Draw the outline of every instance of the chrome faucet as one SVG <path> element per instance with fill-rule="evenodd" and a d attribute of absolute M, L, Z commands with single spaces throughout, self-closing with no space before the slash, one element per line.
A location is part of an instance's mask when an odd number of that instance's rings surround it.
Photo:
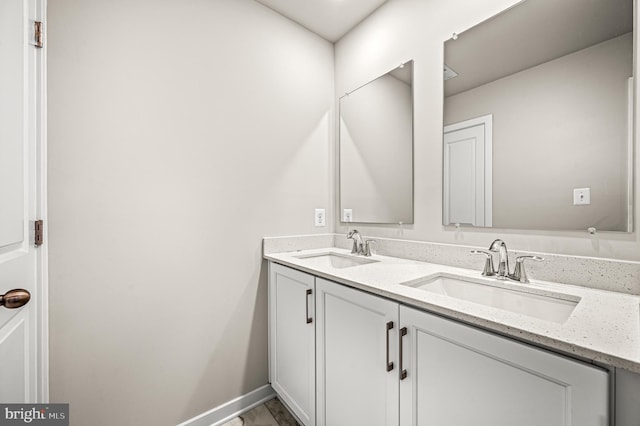
<path fill-rule="evenodd" d="M 506 245 L 504 241 L 500 239 L 495 239 L 489 248 L 489 251 L 499 253 L 498 270 L 496 271 L 496 275 L 498 279 L 504 280 L 508 278 L 510 274 L 509 270 L 509 266 L 508 253 Z"/>
<path fill-rule="evenodd" d="M 522 283 L 529 283 L 528 277 L 525 268 L 524 261 L 529 260 L 539 262 L 545 259 L 538 256 L 520 256 L 516 257 L 516 266 L 513 273 L 510 273 L 509 265 L 508 252 L 505 242 L 500 239 L 496 239 L 489 247 L 489 252 L 477 250 L 472 250 L 471 254 L 481 254 L 486 256 L 486 260 L 482 275 L 487 276 L 495 276 L 501 280 L 507 280 L 516 281 Z M 493 258 L 490 252 L 499 252 L 498 270 L 496 272 L 493 265 Z"/>
<path fill-rule="evenodd" d="M 362 237 L 358 230 L 353 230 L 348 232 L 347 236 L 346 237 L 347 239 L 351 239 L 353 240 L 353 244 L 351 252 L 353 254 L 364 254 L 363 243 Z"/>
<path fill-rule="evenodd" d="M 376 240 L 363 240 L 361 235 L 358 231 L 354 229 L 347 234 L 347 239 L 353 239 L 353 244 L 351 252 L 353 254 L 359 255 L 363 255 L 368 257 L 374 255 L 374 245 L 376 242 Z"/>

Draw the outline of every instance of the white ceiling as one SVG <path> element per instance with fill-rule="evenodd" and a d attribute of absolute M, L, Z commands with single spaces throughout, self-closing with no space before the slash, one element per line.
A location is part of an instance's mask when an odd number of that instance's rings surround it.
<path fill-rule="evenodd" d="M 388 0 L 255 0 L 294 21 L 331 42 L 335 42 L 358 24 Z"/>

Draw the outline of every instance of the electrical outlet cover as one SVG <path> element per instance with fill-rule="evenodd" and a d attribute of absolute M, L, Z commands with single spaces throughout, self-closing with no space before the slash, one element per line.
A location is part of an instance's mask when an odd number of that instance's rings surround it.
<path fill-rule="evenodd" d="M 589 205 L 590 203 L 590 188 L 577 188 L 573 190 L 573 204 L 576 205 Z"/>
<path fill-rule="evenodd" d="M 325 226 L 325 209 L 315 209 L 315 226 L 317 227 L 321 227 Z"/>
<path fill-rule="evenodd" d="M 353 214 L 352 209 L 343 209 L 343 217 L 342 221 L 345 222 L 352 222 L 353 218 Z"/>

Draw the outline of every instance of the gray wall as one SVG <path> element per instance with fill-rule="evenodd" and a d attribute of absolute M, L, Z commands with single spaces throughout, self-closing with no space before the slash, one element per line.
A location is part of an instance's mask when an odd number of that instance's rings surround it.
<path fill-rule="evenodd" d="M 592 225 L 599 230 L 625 231 L 627 224 L 627 164 L 628 79 L 632 69 L 632 32 L 619 37 L 447 98 L 444 104 L 444 124 L 451 124 L 488 114 L 493 114 L 493 226 L 499 228 L 545 229 L 570 229 L 585 230 Z M 591 204 L 587 206 L 573 206 L 573 188 L 591 187 Z"/>
<path fill-rule="evenodd" d="M 384 73 L 395 65 L 414 58 L 414 104 L 415 218 L 414 225 L 356 225 L 364 235 L 469 245 L 488 246 L 493 239 L 500 237 L 506 241 L 510 249 L 633 260 L 640 260 L 640 233 L 599 233 L 591 237 L 584 231 L 531 231 L 496 229 L 456 229 L 442 225 L 442 161 L 443 81 L 442 76 L 443 44 L 454 33 L 459 33 L 516 3 L 516 0 L 486 0 L 479 2 L 460 0 L 391 0 L 371 15 L 356 28 L 335 44 L 336 75 L 336 98 L 347 90 Z M 346 233 L 348 227 L 337 223 L 336 232 Z M 636 178 L 635 200 L 640 195 Z M 635 223 L 639 219 L 636 208 Z M 636 149 L 636 165 L 639 156 Z"/>
<path fill-rule="evenodd" d="M 326 232 L 334 227 L 331 219 L 325 228 L 313 227 L 314 208 L 331 209 L 329 161 L 333 102 L 333 46 L 252 0 L 56 0 L 48 3 L 49 132 L 50 375 L 51 401 L 71 403 L 71 425 L 174 425 L 267 383 L 267 331 L 266 266 L 261 258 L 261 237 Z"/>

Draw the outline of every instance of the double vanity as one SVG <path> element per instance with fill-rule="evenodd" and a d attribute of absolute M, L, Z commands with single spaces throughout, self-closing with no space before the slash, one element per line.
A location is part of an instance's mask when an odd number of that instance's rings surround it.
<path fill-rule="evenodd" d="M 273 388 L 304 425 L 499 425 L 540 426 L 563 425 L 584 426 L 627 425 L 625 418 L 633 419 L 637 404 L 625 402 L 634 388 L 621 386 L 640 372 L 640 298 L 632 295 L 540 281 L 524 283 L 481 275 L 481 271 L 379 255 L 366 256 L 353 254 L 347 249 L 329 247 L 279 252 L 264 251 L 269 264 L 269 311 L 270 379 Z"/>

